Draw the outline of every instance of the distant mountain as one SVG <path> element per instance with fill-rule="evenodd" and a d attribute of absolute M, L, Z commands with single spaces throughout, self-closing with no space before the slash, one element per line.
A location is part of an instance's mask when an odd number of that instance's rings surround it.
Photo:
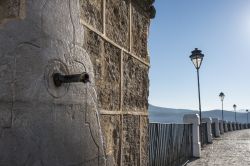
<path fill-rule="evenodd" d="M 169 123 L 182 123 L 183 121 L 183 116 L 186 114 L 193 114 L 198 113 L 200 112 L 192 110 L 184 109 L 176 109 L 159 107 L 151 105 L 149 105 L 149 118 L 150 122 Z M 202 111 L 202 117 L 204 117 L 221 118 L 221 110 L 213 110 L 209 111 Z M 231 111 L 224 111 L 224 120 L 233 121 L 235 120 L 235 113 Z M 237 121 L 242 123 L 246 123 L 247 121 L 247 114 L 242 112 L 237 112 Z M 250 121 L 250 114 L 249 116 L 249 123 Z"/>

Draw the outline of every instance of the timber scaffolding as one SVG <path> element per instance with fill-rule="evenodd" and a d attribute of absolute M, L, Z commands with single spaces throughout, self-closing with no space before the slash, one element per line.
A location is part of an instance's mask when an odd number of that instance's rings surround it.
<path fill-rule="evenodd" d="M 187 164 L 192 158 L 197 158 L 201 157 L 201 148 L 205 148 L 207 144 L 212 144 L 213 140 L 219 137 L 226 132 L 232 132 L 237 130 L 250 129 L 250 123 L 238 123 L 227 121 L 220 121 L 216 118 L 204 118 L 201 123 L 188 123 L 184 120 L 184 124 L 173 124 L 151 123 L 149 125 L 149 166 L 183 166 Z M 199 116 L 197 115 L 197 119 L 199 122 Z M 195 146 L 199 144 L 201 146 Z"/>

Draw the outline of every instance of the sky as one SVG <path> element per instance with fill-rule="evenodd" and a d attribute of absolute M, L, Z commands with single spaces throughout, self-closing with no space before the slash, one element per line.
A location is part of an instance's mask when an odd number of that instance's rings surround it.
<path fill-rule="evenodd" d="M 224 107 L 225 110 L 233 110 L 233 104 L 237 104 L 237 110 L 250 109 L 250 0 L 157 0 L 154 4 L 157 12 L 156 17 L 152 20 L 149 33 L 149 43 L 150 61 L 151 65 L 149 74 L 150 80 L 149 103 L 158 106 L 170 108 L 177 108 L 198 110 L 198 96 L 196 71 L 189 57 L 193 48 L 199 48 L 204 55 L 204 59 L 200 71 L 201 99 L 202 111 L 217 109 L 221 109 L 221 102 L 218 96 L 220 92 L 225 92 Z"/>

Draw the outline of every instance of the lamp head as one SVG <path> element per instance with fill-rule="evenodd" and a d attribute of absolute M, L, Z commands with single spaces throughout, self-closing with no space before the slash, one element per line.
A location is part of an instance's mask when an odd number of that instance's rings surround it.
<path fill-rule="evenodd" d="M 234 104 L 233 107 L 235 111 L 237 107 L 237 106 Z"/>
<path fill-rule="evenodd" d="M 222 102 L 224 100 L 225 96 L 225 95 L 222 91 L 219 95 L 219 96 Z"/>
<path fill-rule="evenodd" d="M 199 69 L 201 65 L 203 60 L 204 54 L 203 55 L 201 50 L 198 50 L 198 48 L 195 48 L 195 50 L 193 50 L 191 56 L 190 54 L 190 58 L 194 65 L 197 70 Z"/>

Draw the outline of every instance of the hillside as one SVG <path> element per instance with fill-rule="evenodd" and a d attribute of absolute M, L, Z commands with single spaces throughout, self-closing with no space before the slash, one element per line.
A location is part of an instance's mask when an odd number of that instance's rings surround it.
<path fill-rule="evenodd" d="M 149 105 L 149 118 L 150 122 L 170 123 L 182 123 L 183 116 L 186 114 L 198 113 L 198 111 L 191 110 L 185 109 L 176 109 L 159 107 L 151 105 Z M 210 117 L 221 118 L 221 110 L 212 110 L 210 111 L 203 111 L 202 113 L 202 117 Z M 224 120 L 233 121 L 234 121 L 235 117 L 235 113 L 231 111 L 224 111 Z M 247 114 L 242 112 L 237 112 L 237 121 L 239 122 L 246 123 L 247 121 Z M 249 116 L 249 121 L 250 119 L 250 114 Z"/>

